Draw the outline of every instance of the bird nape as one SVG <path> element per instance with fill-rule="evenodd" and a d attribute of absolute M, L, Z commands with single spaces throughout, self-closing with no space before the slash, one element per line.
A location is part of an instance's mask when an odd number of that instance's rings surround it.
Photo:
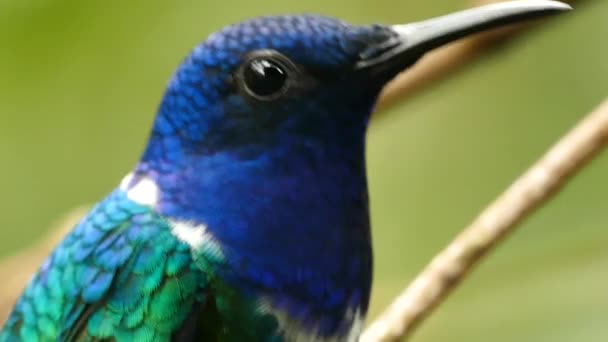
<path fill-rule="evenodd" d="M 372 261 L 364 151 L 366 126 L 382 86 L 433 48 L 483 30 L 568 9 L 566 4 L 545 0 L 531 0 L 495 4 L 413 24 L 356 26 L 328 17 L 309 15 L 262 17 L 226 27 L 196 47 L 177 69 L 161 102 L 146 149 L 135 168 L 110 195 L 96 205 L 44 262 L 21 295 L 0 334 L 0 341 L 78 341 L 101 340 L 132 341 L 357 341 L 366 314 L 371 288 Z"/>

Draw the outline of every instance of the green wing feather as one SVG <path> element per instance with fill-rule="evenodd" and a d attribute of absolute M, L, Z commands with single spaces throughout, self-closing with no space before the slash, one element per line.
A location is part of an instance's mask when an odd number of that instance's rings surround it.
<path fill-rule="evenodd" d="M 119 341 L 167 341 L 179 331 L 193 307 L 205 304 L 208 281 L 207 275 L 194 264 L 189 246 L 176 239 L 171 233 L 168 222 L 157 214 L 149 207 L 138 204 L 128 199 L 124 192 L 116 191 L 94 209 L 65 239 L 45 262 L 31 281 L 9 317 L 0 335 L 0 341 L 89 341 L 109 339 Z"/>

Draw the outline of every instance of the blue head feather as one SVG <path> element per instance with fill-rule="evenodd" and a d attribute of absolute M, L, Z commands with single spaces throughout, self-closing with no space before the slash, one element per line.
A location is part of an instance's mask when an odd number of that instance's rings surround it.
<path fill-rule="evenodd" d="M 153 178 L 161 190 L 158 208 L 163 215 L 204 225 L 221 246 L 231 267 L 220 272 L 224 278 L 245 291 L 268 294 L 275 304 L 303 321 L 315 317 L 310 323 L 325 332 L 336 332 L 347 310 L 359 309 L 362 314 L 366 313 L 371 285 L 372 262 L 364 154 L 365 131 L 374 103 L 383 84 L 391 76 L 371 78 L 355 71 L 354 65 L 368 47 L 389 39 L 396 33 L 382 26 L 353 26 L 334 19 L 317 16 L 283 16 L 256 19 L 225 28 L 197 46 L 181 65 L 171 80 L 155 121 L 149 143 L 136 172 Z M 251 55 L 261 51 L 277 53 L 288 60 L 293 71 L 291 89 L 280 98 L 267 101 L 256 100 L 243 91 L 239 71 Z"/>

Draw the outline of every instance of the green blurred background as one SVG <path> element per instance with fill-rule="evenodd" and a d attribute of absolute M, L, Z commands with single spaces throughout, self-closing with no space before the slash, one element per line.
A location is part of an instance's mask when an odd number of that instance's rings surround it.
<path fill-rule="evenodd" d="M 45 236 L 50 222 L 76 206 L 98 200 L 114 187 L 135 163 L 145 141 L 157 103 L 174 68 L 192 46 L 223 25 L 256 15 L 292 12 L 314 12 L 337 16 L 358 23 L 405 23 L 465 7 L 465 0 L 398 1 L 394 0 L 322 0 L 291 2 L 275 0 L 206 2 L 202 1 L 113 1 L 5 0 L 0 1 L 0 156 L 1 175 L 0 258 Z M 369 135 L 368 156 L 376 263 L 372 316 L 378 313 L 452 236 L 559 137 L 608 94 L 607 0 L 588 0 L 573 13 L 545 22 L 542 27 L 441 83 L 375 118 Z M 526 222 L 523 227 L 493 254 L 419 331 L 416 341 L 608 341 L 608 211 L 606 207 L 608 157 L 602 156 L 580 174 L 557 198 Z"/>

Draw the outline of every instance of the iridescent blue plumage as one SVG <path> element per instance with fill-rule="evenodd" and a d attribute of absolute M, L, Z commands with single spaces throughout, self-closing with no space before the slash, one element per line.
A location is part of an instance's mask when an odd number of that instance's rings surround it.
<path fill-rule="evenodd" d="M 459 27 L 457 17 L 411 26 L 354 26 L 335 19 L 317 16 L 286 16 L 261 18 L 230 26 L 214 34 L 192 51 L 171 79 L 156 116 L 149 142 L 139 163 L 114 192 L 96 206 L 49 256 L 28 285 L 0 333 L 0 341 L 82 341 L 105 340 L 128 341 L 206 340 L 221 341 L 356 341 L 367 310 L 371 287 L 372 262 L 365 163 L 365 132 L 371 111 L 382 86 L 398 72 L 414 63 L 425 51 L 466 34 L 522 17 L 515 12 L 497 12 L 495 7 L 477 18 L 469 13 Z M 531 14 L 535 7 L 519 4 L 513 6 Z"/>
<path fill-rule="evenodd" d="M 325 335 L 346 334 L 355 319 L 354 311 L 365 314 L 371 285 L 371 253 L 364 157 L 364 138 L 368 116 L 384 79 L 365 81 L 362 76 L 349 72 L 360 51 L 370 44 L 388 39 L 394 32 L 381 27 L 354 27 L 333 19 L 311 16 L 260 18 L 230 27 L 212 36 L 194 51 L 178 70 L 171 82 L 159 112 L 150 141 L 135 174 L 153 178 L 162 190 L 158 204 L 160 213 L 186 221 L 205 223 L 208 231 L 222 246 L 230 267 L 216 271 L 233 286 L 270 298 L 273 306 L 296 317 L 311 331 L 319 330 Z M 235 73 L 251 51 L 276 50 L 295 63 L 301 74 L 293 93 L 271 103 L 257 101 L 241 93 Z"/>
<path fill-rule="evenodd" d="M 95 207 L 91 212 L 65 239 L 62 243 L 44 263 L 16 305 L 13 313 L 8 320 L 4 332 L 16 340 L 34 341 L 83 339 L 87 336 L 99 338 L 126 335 L 143 341 L 140 335 L 154 336 L 161 340 L 170 337 L 189 312 L 195 301 L 202 300 L 200 289 L 205 287 L 208 281 L 203 271 L 194 267 L 188 246 L 173 237 L 166 221 L 148 207 L 140 205 L 128 199 L 123 191 L 118 190 Z M 177 286 L 180 291 L 179 297 L 175 294 Z"/>

